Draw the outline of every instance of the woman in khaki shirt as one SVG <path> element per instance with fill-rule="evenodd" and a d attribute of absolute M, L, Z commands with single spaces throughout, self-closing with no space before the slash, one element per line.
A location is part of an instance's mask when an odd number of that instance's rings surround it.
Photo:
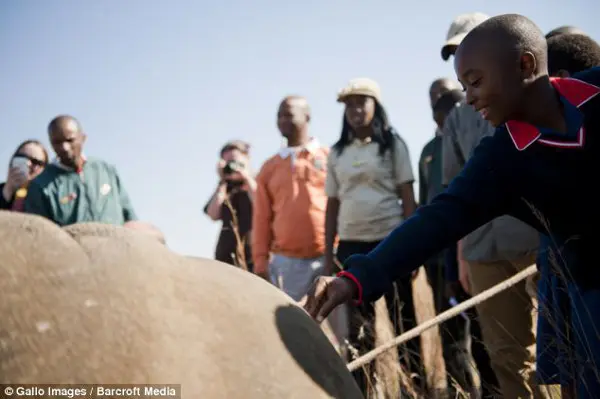
<path fill-rule="evenodd" d="M 387 116 L 380 100 L 380 91 L 377 83 L 369 79 L 360 78 L 352 80 L 338 95 L 338 101 L 345 103 L 345 109 L 341 137 L 333 146 L 328 158 L 326 193 L 328 197 L 326 216 L 326 251 L 325 270 L 327 274 L 333 274 L 335 258 L 342 263 L 351 255 L 358 253 L 368 253 L 399 224 L 416 209 L 413 188 L 414 179 L 407 147 L 389 124 Z M 410 277 L 395 282 L 395 289 L 385 295 L 391 320 L 398 334 L 416 325 L 412 291 L 412 281 Z M 349 343 L 362 354 L 374 347 L 374 306 L 366 303 L 350 310 Z M 423 376 L 420 358 L 420 344 L 417 338 L 410 341 L 406 347 L 409 354 L 407 363 L 405 355 L 401 357 L 403 365 L 412 374 Z M 373 376 L 367 376 L 361 369 L 353 373 L 358 384 L 366 395 L 368 381 Z M 334 246 L 336 235 L 340 239 L 334 257 Z M 404 348 L 399 348 L 400 353 L 404 355 Z"/>

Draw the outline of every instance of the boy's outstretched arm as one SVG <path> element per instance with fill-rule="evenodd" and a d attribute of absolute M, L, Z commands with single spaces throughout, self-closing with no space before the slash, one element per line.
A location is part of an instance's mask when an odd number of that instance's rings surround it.
<path fill-rule="evenodd" d="M 358 286 L 359 300 L 374 301 L 390 288 L 393 281 L 419 267 L 432 255 L 442 250 L 477 228 L 495 218 L 508 212 L 513 195 L 518 192 L 518 175 L 512 172 L 518 167 L 510 158 L 514 153 L 512 148 L 506 145 L 505 137 L 491 137 L 483 140 L 461 172 L 451 183 L 446 191 L 439 195 L 429 204 L 418 209 L 415 214 L 398 227 L 368 255 L 354 255 L 345 262 L 345 270 L 339 275 L 352 279 Z"/>

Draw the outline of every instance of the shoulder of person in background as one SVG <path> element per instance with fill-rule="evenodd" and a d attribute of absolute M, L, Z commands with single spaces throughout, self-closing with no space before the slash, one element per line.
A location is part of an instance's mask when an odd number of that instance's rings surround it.
<path fill-rule="evenodd" d="M 277 167 L 277 166 L 281 164 L 283 160 L 281 157 L 279 152 L 276 153 L 264 161 L 260 167 L 256 175 L 256 179 L 268 180 L 271 176 L 274 171 Z"/>
<path fill-rule="evenodd" d="M 484 119 L 480 112 L 479 112 L 471 105 L 465 102 L 461 102 L 456 108 L 453 112 L 455 112 L 457 119 L 458 117 L 463 124 L 466 122 L 470 124 L 466 127 L 472 128 L 476 128 L 481 131 L 483 135 L 491 135 L 496 129 L 488 122 Z"/>
<path fill-rule="evenodd" d="M 431 156 L 433 152 L 435 144 L 437 137 L 434 137 L 426 143 L 423 147 L 422 152 L 421 150 L 420 162 L 427 163 L 431 161 Z"/>
<path fill-rule="evenodd" d="M 29 188 L 33 185 L 35 185 L 43 189 L 53 184 L 59 175 L 65 171 L 57 166 L 51 163 L 49 163 L 40 174 L 30 181 Z"/>
<path fill-rule="evenodd" d="M 109 162 L 99 158 L 93 157 L 87 157 L 86 160 L 86 165 L 104 169 L 109 170 L 112 172 L 117 172 L 117 168 L 115 164 Z"/>

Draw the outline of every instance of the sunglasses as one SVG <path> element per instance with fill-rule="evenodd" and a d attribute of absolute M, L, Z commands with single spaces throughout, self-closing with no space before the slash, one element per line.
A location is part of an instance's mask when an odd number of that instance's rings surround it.
<path fill-rule="evenodd" d="M 23 158 L 29 160 L 33 166 L 42 167 L 46 166 L 46 161 L 40 160 L 33 157 L 28 156 L 24 154 L 18 154 L 13 158 Z"/>

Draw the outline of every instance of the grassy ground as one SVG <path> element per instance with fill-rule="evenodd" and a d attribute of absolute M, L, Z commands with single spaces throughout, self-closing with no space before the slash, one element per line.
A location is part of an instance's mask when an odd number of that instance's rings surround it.
<path fill-rule="evenodd" d="M 421 397 L 410 384 L 408 378 L 398 366 L 396 351 L 391 351 L 381 356 L 374 362 L 379 381 L 374 383 L 376 392 L 373 397 L 384 398 L 397 398 L 401 389 L 406 392 L 412 391 L 412 395 Z M 426 372 L 428 389 L 442 391 L 446 390 L 445 366 L 442 355 L 441 342 L 438 328 L 434 327 L 421 335 L 422 356 Z M 425 271 L 422 267 L 413 283 L 413 287 L 417 321 L 420 323 L 435 316 L 432 292 L 426 277 Z M 376 304 L 377 321 L 376 326 L 376 344 L 380 345 L 394 338 L 385 303 L 383 299 Z M 325 333 L 336 347 L 339 347 L 338 339 L 333 332 L 331 322 L 338 323 L 342 320 L 334 318 L 342 316 L 338 313 L 329 320 L 325 321 L 322 326 Z"/>

